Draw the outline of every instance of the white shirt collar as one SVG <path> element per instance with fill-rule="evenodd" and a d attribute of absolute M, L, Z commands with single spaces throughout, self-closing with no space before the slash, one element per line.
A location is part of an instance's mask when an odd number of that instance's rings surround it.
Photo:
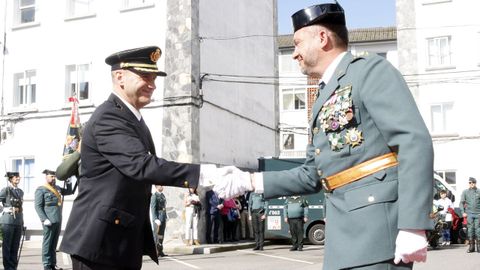
<path fill-rule="evenodd" d="M 328 84 L 336 69 L 342 59 L 347 52 L 346 51 L 341 53 L 332 61 L 332 62 L 327 68 L 322 77 L 321 81 L 322 81 L 326 84 Z"/>
<path fill-rule="evenodd" d="M 128 102 L 124 99 L 118 94 L 115 92 L 112 93 L 115 94 L 130 110 L 135 116 L 139 122 L 141 120 L 142 116 L 140 112 Z"/>

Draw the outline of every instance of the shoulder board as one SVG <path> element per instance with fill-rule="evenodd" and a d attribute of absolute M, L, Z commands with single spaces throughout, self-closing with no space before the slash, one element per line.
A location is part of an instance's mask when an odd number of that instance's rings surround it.
<path fill-rule="evenodd" d="M 372 54 L 366 51 L 361 51 L 363 52 L 359 52 L 354 55 L 354 57 L 351 62 L 354 62 L 360 59 L 365 59 L 372 55 Z"/>

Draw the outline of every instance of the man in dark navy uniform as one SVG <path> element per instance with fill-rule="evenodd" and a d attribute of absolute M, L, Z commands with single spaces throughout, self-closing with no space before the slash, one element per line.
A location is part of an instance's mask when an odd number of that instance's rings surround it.
<path fill-rule="evenodd" d="M 73 269 L 120 269 L 139 270 L 142 265 L 142 255 L 147 255 L 158 264 L 158 257 L 152 232 L 149 211 L 152 184 L 167 186 L 185 187 L 212 186 L 217 179 L 224 174 L 224 169 L 211 164 L 202 165 L 173 162 L 157 157 L 152 136 L 139 110 L 150 103 L 156 87 L 155 82 L 157 76 L 166 76 L 165 72 L 158 70 L 157 64 L 162 52 L 158 46 L 148 46 L 121 51 L 108 56 L 105 61 L 111 68 L 111 76 L 113 87 L 113 92 L 106 101 L 95 110 L 84 129 L 81 144 L 81 164 L 80 187 L 67 224 L 60 250 L 71 255 Z"/>
<path fill-rule="evenodd" d="M 156 192 L 153 193 L 151 199 L 150 206 L 153 224 L 154 237 L 158 256 L 163 257 L 167 255 L 163 251 L 163 243 L 166 225 L 167 218 L 166 203 L 167 203 L 166 198 L 163 192 L 163 186 L 159 185 L 155 185 Z"/>
<path fill-rule="evenodd" d="M 18 254 L 22 231 L 23 223 L 23 198 L 24 192 L 17 186 L 20 182 L 20 176 L 18 172 L 7 172 L 5 176 L 8 180 L 8 186 L 4 188 L 0 191 L 0 201 L 3 206 L 3 213 L 0 218 L 0 222 L 3 236 L 2 251 L 4 270 L 13 270 L 17 269 L 18 261 Z"/>

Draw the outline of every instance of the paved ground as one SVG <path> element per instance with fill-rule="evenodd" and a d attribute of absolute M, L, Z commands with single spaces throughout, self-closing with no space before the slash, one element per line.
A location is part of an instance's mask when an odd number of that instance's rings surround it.
<path fill-rule="evenodd" d="M 211 254 L 215 253 L 235 250 L 248 249 L 252 248 L 254 246 L 254 242 L 248 241 L 243 241 L 232 243 L 211 245 L 191 246 L 185 246 L 181 241 L 172 241 L 165 244 L 164 253 L 174 256 L 182 256 L 196 254 Z M 18 270 L 42 270 L 43 268 L 41 256 L 41 241 L 25 241 L 23 246 Z M 69 256 L 61 252 L 57 252 L 57 265 L 66 270 L 71 269 L 71 262 Z M 144 265 L 143 269 L 158 268 L 158 267 L 149 257 L 145 256 L 144 259 Z M 0 269 L 3 269 L 3 265 L 0 264 Z M 0 256 L 1 258 L 1 251 Z"/>

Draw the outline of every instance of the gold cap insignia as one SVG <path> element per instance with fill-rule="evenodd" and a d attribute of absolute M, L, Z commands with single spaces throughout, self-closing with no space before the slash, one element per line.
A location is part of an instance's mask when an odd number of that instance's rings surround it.
<path fill-rule="evenodd" d="M 155 51 L 150 54 L 150 60 L 155 63 L 157 62 L 161 55 L 161 51 L 158 47 Z"/>

